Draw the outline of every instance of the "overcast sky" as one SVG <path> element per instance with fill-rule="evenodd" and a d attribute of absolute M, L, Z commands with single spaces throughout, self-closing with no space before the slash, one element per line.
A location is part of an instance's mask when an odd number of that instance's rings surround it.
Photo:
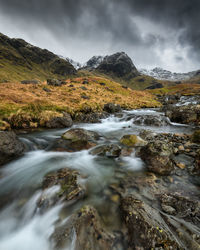
<path fill-rule="evenodd" d="M 71 58 L 82 63 L 86 61 L 94 55 L 105 55 L 120 51 L 126 52 L 132 59 L 137 68 L 152 68 L 158 66 L 172 71 L 183 72 L 200 69 L 200 0 L 0 0 L 0 32 L 12 37 L 19 37 L 37 46 L 48 49 L 57 54 Z"/>

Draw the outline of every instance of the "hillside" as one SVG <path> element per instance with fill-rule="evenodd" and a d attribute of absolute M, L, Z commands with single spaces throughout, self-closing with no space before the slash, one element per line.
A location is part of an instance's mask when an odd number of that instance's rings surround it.
<path fill-rule="evenodd" d="M 23 123 L 25 123 L 25 127 L 32 127 L 39 127 L 41 121 L 47 120 L 53 117 L 62 115 L 63 112 L 67 112 L 73 116 L 78 113 L 93 112 L 102 112 L 104 104 L 109 103 L 117 103 L 123 108 L 130 109 L 146 107 L 158 107 L 160 104 L 156 101 L 154 96 L 147 92 L 135 91 L 128 88 L 125 88 L 118 83 L 101 77 L 85 77 L 66 80 L 65 84 L 59 87 L 50 86 L 45 82 L 38 84 L 26 84 L 26 85 L 19 83 L 1 83 L 0 94 L 0 120 L 5 121 L 16 127 L 23 127 Z"/>
<path fill-rule="evenodd" d="M 64 78 L 67 76 L 75 74 L 76 72 L 75 68 L 67 61 L 61 58 L 49 51 L 45 49 L 41 49 L 30 44 L 21 39 L 12 39 L 0 33 L 0 82 L 11 81 L 17 81 L 35 79 L 40 80 L 44 80 L 47 78 L 55 77 L 56 78 Z"/>

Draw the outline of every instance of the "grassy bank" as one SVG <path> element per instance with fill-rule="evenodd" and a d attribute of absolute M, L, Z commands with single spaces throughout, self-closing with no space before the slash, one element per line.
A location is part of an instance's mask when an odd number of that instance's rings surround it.
<path fill-rule="evenodd" d="M 131 109 L 147 107 L 157 107 L 160 105 L 152 94 L 145 91 L 136 91 L 131 89 L 127 89 L 118 83 L 111 80 L 100 77 L 80 77 L 66 80 L 66 84 L 60 87 L 48 86 L 45 82 L 38 84 L 30 84 L 26 85 L 19 83 L 0 83 L 0 120 L 10 123 L 21 123 L 25 120 L 29 120 L 30 126 L 36 127 L 41 126 L 44 122 L 52 117 L 59 116 L 64 112 L 67 112 L 73 115 L 78 112 L 85 112 L 86 110 L 90 110 L 94 112 L 101 112 L 105 103 L 109 103 L 110 102 L 120 104 L 125 109 Z"/>

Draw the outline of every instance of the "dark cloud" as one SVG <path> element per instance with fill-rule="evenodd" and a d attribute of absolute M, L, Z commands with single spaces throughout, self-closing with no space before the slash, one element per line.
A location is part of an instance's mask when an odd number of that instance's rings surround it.
<path fill-rule="evenodd" d="M 29 39 L 36 41 L 39 45 L 43 45 L 44 34 L 49 33 L 49 39 L 53 39 L 54 43 L 46 43 L 46 47 L 51 49 L 54 44 L 63 48 L 66 46 L 66 52 L 77 49 L 74 57 L 79 58 L 77 53 L 90 56 L 94 53 L 110 53 L 120 49 L 127 52 L 141 64 L 142 60 L 145 55 L 145 60 L 149 65 L 162 64 L 161 51 L 168 57 L 168 61 L 173 64 L 171 60 L 182 62 L 188 58 L 193 57 L 200 63 L 199 52 L 200 54 L 200 31 L 198 27 L 200 22 L 200 0 L 194 0 L 110 0 L 41 0 L 0 0 L 0 13 L 5 19 L 5 25 L 8 20 L 13 21 L 13 30 L 18 29 L 22 33 L 21 37 L 35 37 L 35 39 Z M 179 57 L 184 59 L 177 60 Z M 42 31 L 43 36 L 40 38 Z M 13 31 L 13 35 L 17 34 Z"/>

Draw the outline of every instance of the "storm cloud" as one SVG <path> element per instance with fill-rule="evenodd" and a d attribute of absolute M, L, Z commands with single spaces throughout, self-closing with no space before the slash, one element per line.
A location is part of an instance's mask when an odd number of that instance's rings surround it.
<path fill-rule="evenodd" d="M 87 60 L 94 55 L 104 55 L 113 53 L 117 51 L 125 51 L 133 60 L 137 67 L 146 67 L 151 68 L 156 66 L 160 66 L 173 71 L 188 71 L 200 68 L 200 31 L 199 27 L 200 19 L 200 0 L 194 0 L 122 0 L 124 1 L 116 0 L 52 0 L 0 0 L 0 32 L 8 35 L 12 37 L 20 37 L 35 45 L 48 49 L 58 54 L 70 57 L 75 60 L 83 62 Z"/>

